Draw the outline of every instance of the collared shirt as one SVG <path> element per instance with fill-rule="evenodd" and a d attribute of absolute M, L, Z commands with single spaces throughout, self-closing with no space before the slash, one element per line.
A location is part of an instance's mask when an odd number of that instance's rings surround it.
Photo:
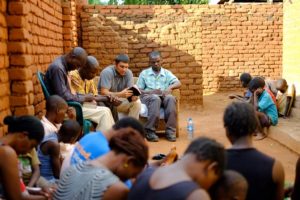
<path fill-rule="evenodd" d="M 82 94 L 89 94 L 98 95 L 98 91 L 96 87 L 93 79 L 91 80 L 82 80 L 81 76 L 80 75 L 78 70 L 73 70 L 75 71 L 71 71 L 69 74 L 71 81 L 71 88 L 72 88 L 77 92 L 75 93 Z"/>
<path fill-rule="evenodd" d="M 179 82 L 178 78 L 170 71 L 166 69 L 162 68 L 161 69 L 159 74 L 157 74 L 153 71 L 151 67 L 150 68 L 143 70 L 139 76 L 137 83 L 137 85 L 140 89 L 145 90 L 153 90 L 155 89 L 166 90 L 168 87 L 176 82 Z"/>
<path fill-rule="evenodd" d="M 273 101 L 271 97 L 267 91 L 265 89 L 259 97 L 258 101 L 258 105 L 259 111 L 265 113 L 271 119 L 272 125 L 276 125 L 278 122 L 278 115 L 276 106 Z"/>
<path fill-rule="evenodd" d="M 68 79 L 67 64 L 64 57 L 62 56 L 61 56 L 57 58 L 49 65 L 45 77 L 45 83 L 48 90 L 50 94 L 55 94 L 61 97 L 67 101 L 72 101 L 83 102 L 83 97 L 79 96 L 81 95 L 76 95 L 72 94 L 70 86 Z"/>
<path fill-rule="evenodd" d="M 133 75 L 130 69 L 127 69 L 126 74 L 123 76 L 119 74 L 116 70 L 114 65 L 111 65 L 107 67 L 100 73 L 100 79 L 98 85 L 98 90 L 102 89 L 100 88 L 105 88 L 107 89 L 111 92 L 119 92 L 125 89 L 126 88 L 133 86 Z"/>

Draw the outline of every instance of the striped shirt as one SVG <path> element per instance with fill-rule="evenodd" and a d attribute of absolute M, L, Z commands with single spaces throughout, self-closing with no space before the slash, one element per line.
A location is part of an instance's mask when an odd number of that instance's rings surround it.
<path fill-rule="evenodd" d="M 112 173 L 111 171 L 104 167 L 96 167 L 91 165 L 87 162 L 84 162 L 77 165 L 71 167 L 65 170 L 60 179 L 58 185 L 57 189 L 54 195 L 54 200 L 100 200 L 103 198 L 104 194 L 109 187 L 115 183 L 119 182 L 119 178 Z"/>

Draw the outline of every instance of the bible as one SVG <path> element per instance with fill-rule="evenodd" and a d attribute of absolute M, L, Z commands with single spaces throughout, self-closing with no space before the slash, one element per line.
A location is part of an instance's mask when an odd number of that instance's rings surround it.
<path fill-rule="evenodd" d="M 141 95 L 141 91 L 139 89 L 136 85 L 131 86 L 128 90 L 131 90 L 133 93 L 132 97 L 133 96 L 140 96 Z M 127 98 L 130 103 L 132 101 L 131 98 L 131 97 L 129 97 Z"/>

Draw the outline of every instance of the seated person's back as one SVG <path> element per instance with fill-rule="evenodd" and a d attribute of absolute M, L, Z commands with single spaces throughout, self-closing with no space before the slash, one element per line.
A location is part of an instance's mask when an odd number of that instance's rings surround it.
<path fill-rule="evenodd" d="M 281 163 L 255 149 L 252 144 L 252 136 L 258 127 L 258 123 L 255 112 L 252 105 L 244 103 L 232 103 L 226 108 L 223 119 L 227 137 L 232 144 L 232 147 L 227 150 L 227 169 L 236 171 L 242 174 L 247 179 L 249 186 L 247 197 L 247 200 L 266 200 L 283 199 L 283 190 L 284 172 Z"/>
<path fill-rule="evenodd" d="M 209 199 L 208 195 L 205 190 L 208 190 L 212 184 L 216 182 L 219 176 L 223 174 L 223 170 L 225 158 L 224 148 L 218 143 L 213 140 L 206 138 L 198 138 L 190 144 L 182 158 L 173 164 L 158 168 L 157 169 L 150 167 L 143 172 L 138 178 L 132 188 L 129 194 L 128 200 L 141 200 L 139 199 L 148 200 L 182 200 L 186 199 L 188 200 L 199 199 L 204 200 Z M 209 152 L 215 152 L 213 153 L 207 153 Z"/>

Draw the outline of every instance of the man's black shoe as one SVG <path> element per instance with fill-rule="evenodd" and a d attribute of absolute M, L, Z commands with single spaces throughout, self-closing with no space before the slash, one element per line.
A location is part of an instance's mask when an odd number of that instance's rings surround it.
<path fill-rule="evenodd" d="M 149 132 L 151 131 L 145 133 L 147 134 L 145 135 L 147 140 L 150 142 L 158 142 L 159 140 L 158 136 L 153 132 Z"/>

